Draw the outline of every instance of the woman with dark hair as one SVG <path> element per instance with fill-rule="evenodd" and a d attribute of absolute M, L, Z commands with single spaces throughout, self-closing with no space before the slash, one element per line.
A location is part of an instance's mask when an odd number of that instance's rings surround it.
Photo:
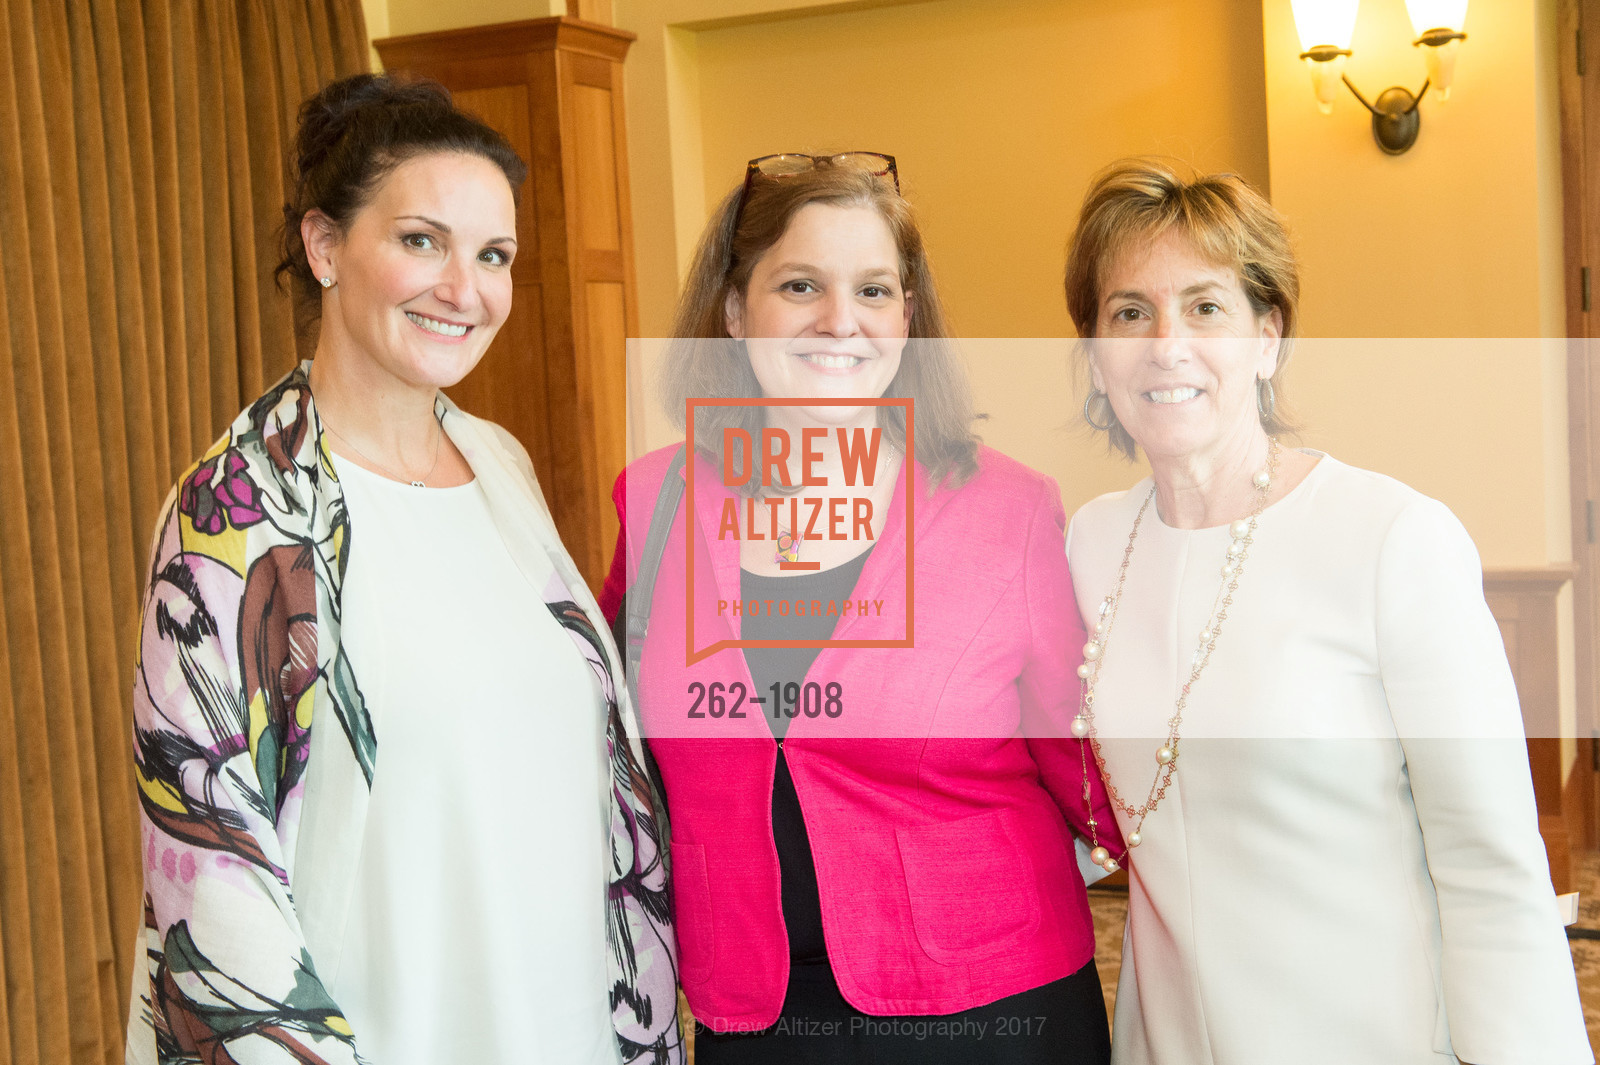
<path fill-rule="evenodd" d="M 690 272 L 664 362 L 664 400 L 679 424 L 694 405 L 694 454 L 666 447 L 630 465 L 614 493 L 624 527 L 604 602 L 614 616 L 645 567 L 654 570 L 653 594 L 630 591 L 627 613 L 649 615 L 638 675 L 640 709 L 672 813 L 672 880 L 685 995 L 699 1023 L 695 1054 L 701 1063 L 1002 1062 L 1105 1063 L 1110 1047 L 1076 838 L 1102 840 L 1095 860 L 1112 869 L 1121 849 L 1099 786 L 1083 787 L 1081 743 L 1070 734 L 1071 684 L 1082 640 L 1063 552 L 1064 515 L 1054 482 L 977 443 L 973 408 L 919 233 L 887 155 L 759 158 L 713 216 Z M 789 475 L 727 477 L 725 471 L 778 452 L 784 440 L 794 458 Z M 794 518 L 848 495 L 848 524 Z M 662 542 L 646 546 L 660 499 L 679 514 Z"/>
<path fill-rule="evenodd" d="M 499 134 L 455 108 L 441 86 L 365 74 L 329 85 L 303 105 L 281 267 L 318 330 L 315 357 L 275 384 L 179 480 L 157 529 L 140 640 L 133 730 L 145 860 L 145 907 L 128 1029 L 128 1061 L 400 1063 L 553 1061 L 586 1065 L 680 1060 L 672 938 L 655 806 L 632 713 L 601 614 L 555 532 L 524 449 L 501 428 L 461 412 L 439 392 L 471 372 L 511 309 L 517 192 L 527 168 Z"/>

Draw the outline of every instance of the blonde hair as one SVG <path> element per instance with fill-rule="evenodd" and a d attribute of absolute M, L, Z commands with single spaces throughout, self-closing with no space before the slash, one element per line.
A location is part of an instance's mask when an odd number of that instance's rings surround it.
<path fill-rule="evenodd" d="M 1231 174 L 1193 175 L 1186 179 L 1164 160 L 1134 157 L 1114 162 L 1095 177 L 1086 193 L 1067 256 L 1064 283 L 1067 306 L 1080 338 L 1095 337 L 1104 272 L 1112 261 L 1135 241 L 1154 239 L 1173 231 L 1187 239 L 1202 257 L 1237 272 L 1244 292 L 1258 317 L 1277 309 L 1281 317 L 1281 337 L 1271 387 L 1276 403 L 1260 420 L 1269 436 L 1295 431 L 1283 408 L 1283 389 L 1276 379 L 1288 360 L 1298 325 L 1299 276 L 1284 220 L 1267 200 L 1243 179 Z M 1136 455 L 1136 444 L 1106 406 L 1111 444 L 1131 459 Z"/>
<path fill-rule="evenodd" d="M 885 220 L 899 253 L 901 287 L 913 304 L 908 336 L 913 340 L 884 396 L 914 399 L 916 457 L 936 487 L 948 476 L 958 485 L 976 472 L 978 439 L 971 427 L 976 415 L 964 369 L 949 342 L 950 333 L 920 233 L 908 203 L 889 185 L 865 171 L 823 165 L 802 173 L 773 178 L 757 175 L 749 184 L 740 207 L 741 189 L 732 190 L 717 207 L 699 243 L 677 309 L 671 341 L 664 356 L 660 392 L 669 417 L 682 429 L 688 398 L 759 397 L 762 393 L 742 344 L 728 338 L 724 310 L 729 293 L 744 297 L 755 265 L 784 235 L 796 213 L 809 204 L 872 208 Z M 724 427 L 759 431 L 762 411 L 754 407 L 709 407 L 696 415 L 696 447 L 720 459 Z M 907 434 L 903 409 L 891 406 L 879 410 L 886 441 L 903 450 Z"/>

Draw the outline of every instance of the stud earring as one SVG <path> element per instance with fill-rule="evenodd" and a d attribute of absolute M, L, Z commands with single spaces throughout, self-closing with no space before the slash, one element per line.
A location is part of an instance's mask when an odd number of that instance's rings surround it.
<path fill-rule="evenodd" d="M 320 278 L 320 283 L 324 289 L 331 288 L 334 283 L 331 277 L 325 276 Z"/>

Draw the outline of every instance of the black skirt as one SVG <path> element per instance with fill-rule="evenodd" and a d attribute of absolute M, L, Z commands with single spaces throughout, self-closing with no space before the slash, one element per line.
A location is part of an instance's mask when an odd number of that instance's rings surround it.
<path fill-rule="evenodd" d="M 950 1015 L 877 1017 L 862 1013 L 843 1000 L 827 963 L 793 965 L 782 1013 L 776 1026 L 758 1033 L 717 1033 L 697 1023 L 695 1031 L 696 1065 L 1037 1065 L 1107 1065 L 1110 1059 L 1110 1033 L 1099 979 L 1093 959 L 1073 975 L 985 1006 Z"/>

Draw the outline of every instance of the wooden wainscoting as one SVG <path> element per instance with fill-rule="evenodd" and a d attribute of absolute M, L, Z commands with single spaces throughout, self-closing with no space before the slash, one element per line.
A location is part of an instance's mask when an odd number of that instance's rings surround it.
<path fill-rule="evenodd" d="M 1541 567 L 1485 570 L 1485 597 L 1501 629 L 1530 738 L 1527 743 L 1540 827 L 1556 892 L 1563 893 L 1572 890 L 1572 843 L 1586 841 L 1588 792 L 1593 776 L 1583 749 L 1569 781 L 1564 779 L 1560 735 L 1560 679 L 1557 596 L 1573 577 L 1574 567 L 1566 563 Z M 1587 749 L 1593 741 L 1584 739 L 1579 746 Z"/>

